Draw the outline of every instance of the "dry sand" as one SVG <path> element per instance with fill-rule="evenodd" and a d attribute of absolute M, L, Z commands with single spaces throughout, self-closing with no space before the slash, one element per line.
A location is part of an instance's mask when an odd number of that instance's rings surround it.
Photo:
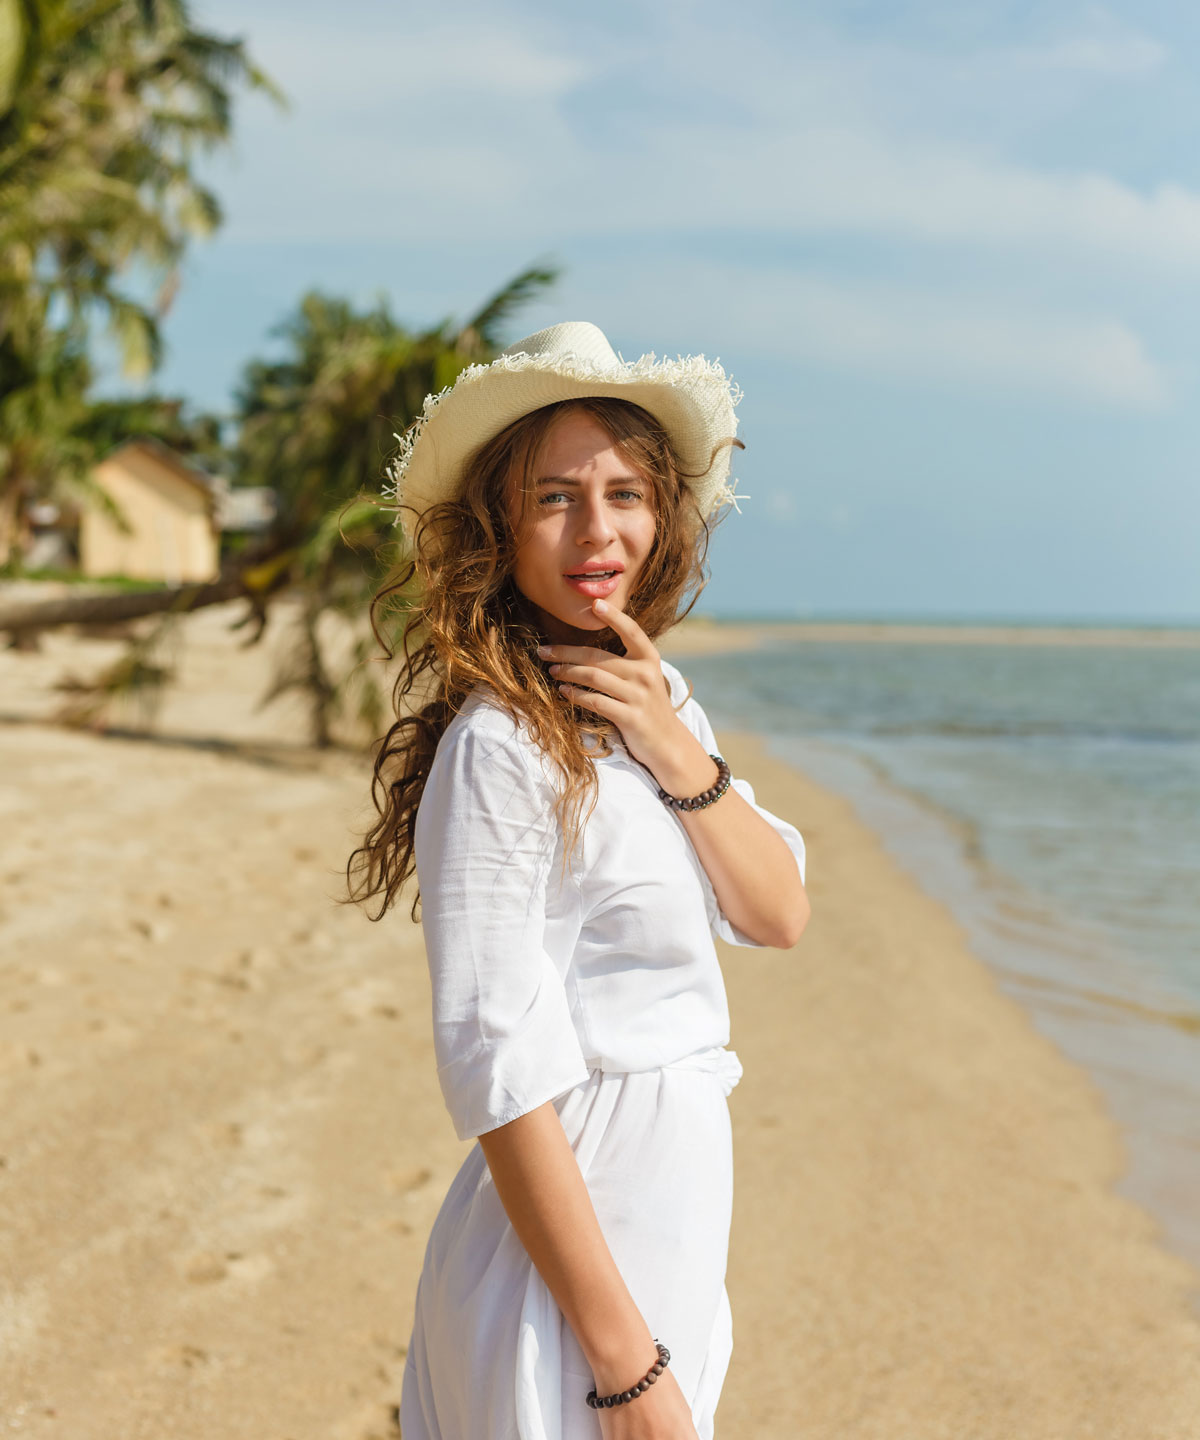
<path fill-rule="evenodd" d="M 0 1428 L 6 1434 L 95 1440 L 344 1440 L 391 1436 L 417 1275 L 430 1222 L 468 1146 L 456 1142 L 435 1081 L 424 952 L 404 905 L 378 924 L 332 900 L 367 806 L 363 761 L 304 749 L 299 707 L 255 713 L 264 661 L 225 631 L 233 606 L 190 619 L 182 687 L 163 711 L 160 739 L 70 733 L 29 722 L 48 705 L 47 681 L 68 662 L 89 670 L 116 645 L 58 635 L 37 655 L 0 654 L 0 815 Z M 1187 1302 L 1200 1277 L 1163 1247 L 1150 1216 L 1111 1189 L 1123 1165 L 1120 1136 L 1086 1073 L 1064 1059 L 972 955 L 957 924 L 899 869 L 845 801 L 770 758 L 755 736 L 722 734 L 722 751 L 768 806 L 798 823 L 809 844 L 813 921 L 791 953 L 721 947 L 743 1080 L 731 1097 L 738 1171 L 729 1277 L 737 1344 L 716 1428 L 721 1440 L 1187 1440 L 1200 1436 L 1200 1328 Z"/>

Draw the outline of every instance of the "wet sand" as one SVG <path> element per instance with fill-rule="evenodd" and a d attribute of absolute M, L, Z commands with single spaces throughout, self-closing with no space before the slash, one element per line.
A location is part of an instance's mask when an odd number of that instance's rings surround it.
<path fill-rule="evenodd" d="M 90 669 L 120 647 L 59 634 L 37 655 L 0 654 L 0 1157 L 0 1409 L 9 1433 L 107 1440 L 359 1440 L 390 1436 L 425 1237 L 467 1147 L 455 1140 L 435 1079 L 424 954 L 406 902 L 374 925 L 356 907 L 336 907 L 344 863 L 369 813 L 363 760 L 306 748 L 302 706 L 257 711 L 265 660 L 224 629 L 238 608 L 219 607 L 189 620 L 181 688 L 163 708 L 158 738 L 66 732 L 35 723 L 64 664 Z M 743 1080 L 731 1096 L 737 1166 L 729 1277 L 737 1344 L 716 1427 L 721 1440 L 1193 1440 L 1200 1431 L 1200 1327 L 1187 1305 L 1198 1275 L 1163 1246 L 1152 1218 L 1111 1188 L 1122 1167 L 1121 1137 L 1086 1072 L 1064 1059 L 971 953 L 955 920 L 903 873 L 843 799 L 769 756 L 756 736 L 722 733 L 722 751 L 767 805 L 805 832 L 814 919 L 792 952 L 721 947 Z M 686 673 L 686 644 L 728 645 L 729 634 L 660 642 Z"/>

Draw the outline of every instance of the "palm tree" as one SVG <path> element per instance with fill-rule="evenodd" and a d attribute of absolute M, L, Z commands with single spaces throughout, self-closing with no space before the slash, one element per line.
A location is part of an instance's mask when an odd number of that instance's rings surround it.
<path fill-rule="evenodd" d="M 213 231 L 221 219 L 216 197 L 194 176 L 195 155 L 229 140 L 233 86 L 242 85 L 282 98 L 271 80 L 250 60 L 241 41 L 218 37 L 191 25 L 187 0 L 0 0 L 0 564 L 7 558 L 24 498 L 39 487 L 58 445 L 58 467 L 81 481 L 91 458 L 79 436 L 55 427 L 83 407 L 86 344 L 93 322 L 102 321 L 117 340 L 126 374 L 142 378 L 157 365 L 162 350 L 159 323 L 176 290 L 179 262 L 190 240 Z M 157 279 L 157 297 L 146 305 L 120 288 L 119 280 L 132 266 Z"/>
<path fill-rule="evenodd" d="M 280 362 L 249 364 L 236 400 L 241 433 L 234 451 L 236 478 L 273 487 L 280 499 L 276 538 L 289 558 L 289 580 L 301 603 L 297 632 L 264 700 L 296 690 L 309 700 L 311 741 L 320 748 L 330 744 L 334 717 L 349 710 L 368 732 L 377 734 L 383 700 L 364 668 L 373 637 L 360 635 L 340 665 L 324 652 L 318 633 L 322 615 L 333 612 L 353 624 L 364 617 L 376 578 L 397 544 L 391 515 L 362 491 L 381 475 L 396 434 L 420 414 L 426 395 L 448 386 L 466 365 L 494 358 L 502 346 L 500 331 L 511 313 L 557 278 L 557 271 L 539 263 L 518 274 L 463 325 L 448 319 L 429 329 L 414 332 L 396 321 L 384 299 L 362 312 L 343 301 L 311 291 L 277 331 L 291 352 Z M 403 607 L 393 609 L 392 623 L 401 627 Z"/>
<path fill-rule="evenodd" d="M 85 392 L 90 379 L 90 368 L 80 335 L 73 326 L 57 330 L 44 327 L 31 334 L 20 348 L 7 336 L 0 337 L 0 513 L 0 563 L 21 540 L 20 531 L 26 508 L 35 497 L 46 497 L 61 484 L 86 483 L 88 449 L 76 432 L 86 408 Z"/>
<path fill-rule="evenodd" d="M 273 82 L 249 59 L 241 40 L 228 40 L 192 27 L 187 0 L 3 0 L 22 14 L 20 53 L 7 94 L 0 90 L 0 332 L 20 335 L 45 323 L 38 301 L 52 296 L 70 317 L 105 317 L 121 345 L 130 374 L 145 374 L 159 356 L 158 322 L 177 286 L 177 265 L 190 239 L 213 232 L 222 219 L 216 196 L 197 180 L 192 167 L 196 154 L 228 141 L 231 133 L 232 87 L 238 83 L 283 99 Z M 117 278 L 136 262 L 158 274 L 161 283 L 154 307 L 146 307 L 117 289 Z"/>
<path fill-rule="evenodd" d="M 360 312 L 348 303 L 313 291 L 303 297 L 295 313 L 273 332 L 286 342 L 289 353 L 281 362 L 248 364 L 234 404 L 241 430 L 235 451 L 235 467 L 246 482 L 272 485 L 283 499 L 283 520 L 305 534 L 313 529 L 313 517 L 358 492 L 366 477 L 375 477 L 393 446 L 393 434 L 419 415 L 426 395 L 448 386 L 466 365 L 493 358 L 501 346 L 500 331 L 516 310 L 557 278 L 557 270 L 538 263 L 517 275 L 462 325 L 449 318 L 426 330 L 412 331 L 394 319 L 385 299 Z"/>

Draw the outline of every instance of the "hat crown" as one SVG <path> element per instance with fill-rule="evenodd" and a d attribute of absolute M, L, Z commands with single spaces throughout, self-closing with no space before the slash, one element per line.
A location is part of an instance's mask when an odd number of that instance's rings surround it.
<path fill-rule="evenodd" d="M 560 322 L 514 343 L 501 353 L 506 357 L 523 354 L 535 357 L 552 356 L 573 356 L 590 362 L 603 368 L 620 368 L 621 362 L 603 332 L 591 322 Z"/>

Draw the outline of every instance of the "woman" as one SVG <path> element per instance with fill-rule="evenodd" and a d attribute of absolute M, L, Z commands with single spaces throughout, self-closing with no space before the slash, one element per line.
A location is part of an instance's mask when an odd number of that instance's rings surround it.
<path fill-rule="evenodd" d="M 734 499 L 727 477 L 737 395 L 720 367 L 701 358 L 620 362 L 597 327 L 571 322 L 537 333 L 428 400 L 394 467 L 396 510 L 411 516 L 412 563 L 377 599 L 416 578 L 421 585 L 396 698 L 400 715 L 376 757 L 377 823 L 350 861 L 363 870 L 359 896 L 383 893 L 382 915 L 415 865 L 432 988 L 436 1072 L 459 1139 L 477 1139 L 453 1181 L 432 1228 L 419 1283 L 399 1413 L 404 1440 L 708 1440 L 732 1347 L 731 1313 L 724 1285 L 733 1179 L 727 1096 L 740 1076 L 713 935 L 739 945 L 794 946 L 808 920 L 804 843 L 797 829 L 757 805 L 750 784 L 730 777 L 704 712 L 653 642 L 695 603 L 714 504 Z"/>

